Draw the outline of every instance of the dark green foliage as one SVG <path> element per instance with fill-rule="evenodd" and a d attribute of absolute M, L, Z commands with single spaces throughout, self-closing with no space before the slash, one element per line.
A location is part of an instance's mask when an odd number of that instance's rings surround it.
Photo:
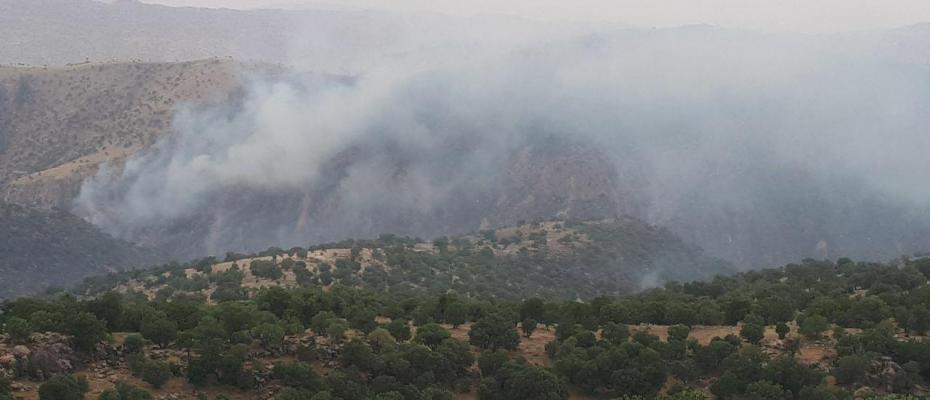
<path fill-rule="evenodd" d="M 836 365 L 832 371 L 838 383 L 846 385 L 852 385 L 862 381 L 869 369 L 870 360 L 866 356 L 860 355 L 850 355 L 839 358 L 836 362 Z"/>
<path fill-rule="evenodd" d="M 302 389 L 312 393 L 321 390 L 323 386 L 322 378 L 313 371 L 312 367 L 308 364 L 300 362 L 292 363 L 278 362 L 274 364 L 272 373 L 274 378 L 279 380 L 285 385 L 290 387 Z"/>
<path fill-rule="evenodd" d="M 285 335 L 285 329 L 278 325 L 271 323 L 266 323 L 251 329 L 251 333 L 252 337 L 260 341 L 265 348 L 269 350 L 278 350 L 282 348 Z"/>
<path fill-rule="evenodd" d="M 411 331 L 407 320 L 395 319 L 388 323 L 385 328 L 397 341 L 401 342 L 405 342 L 411 338 Z"/>
<path fill-rule="evenodd" d="M 12 391 L 10 379 L 3 375 L 0 375 L 0 400 L 13 400 L 11 392 Z"/>
<path fill-rule="evenodd" d="M 532 318 L 525 318 L 521 323 L 521 329 L 523 333 L 526 338 L 530 338 L 532 334 L 536 329 L 537 325 L 537 321 Z"/>
<path fill-rule="evenodd" d="M 779 338 L 780 339 L 784 340 L 790 332 L 790 327 L 786 324 L 784 322 L 780 322 L 775 325 L 775 330 Z"/>
<path fill-rule="evenodd" d="M 267 279 L 276 280 L 283 277 L 282 269 L 273 261 L 253 260 L 249 266 L 251 273 L 257 277 Z"/>
<path fill-rule="evenodd" d="M 509 361 L 510 357 L 506 350 L 500 349 L 495 350 L 486 350 L 481 353 L 478 358 L 478 365 L 481 372 L 482 376 L 489 377 L 496 375 L 499 369 Z"/>
<path fill-rule="evenodd" d="M 60 375 L 53 377 L 39 386 L 38 394 L 40 400 L 82 400 L 84 396 L 89 390 L 89 384 L 86 378 L 82 376 L 66 375 Z"/>
<path fill-rule="evenodd" d="M 613 344 L 618 345 L 627 342 L 630 336 L 630 331 L 628 326 L 622 323 L 608 322 L 603 328 L 603 336 L 605 340 Z"/>
<path fill-rule="evenodd" d="M 690 328 L 684 325 L 674 325 L 668 328 L 668 340 L 675 340 L 686 341 L 688 337 L 690 332 Z"/>
<path fill-rule="evenodd" d="M 96 344 L 103 340 L 106 336 L 106 324 L 98 319 L 93 314 L 86 312 L 81 312 L 73 317 L 68 323 L 66 333 L 73 335 L 73 345 L 76 350 L 84 352 L 89 352 L 93 351 Z"/>
<path fill-rule="evenodd" d="M 542 368 L 510 362 L 501 367 L 493 377 L 484 378 L 480 385 L 478 393 L 481 400 L 507 400 L 514 399 L 537 400 L 562 400 L 567 399 L 568 395 L 567 389 L 554 374 Z"/>
<path fill-rule="evenodd" d="M 822 333 L 829 329 L 829 323 L 825 317 L 818 315 L 812 315 L 814 316 L 805 317 L 801 322 L 799 328 L 799 333 L 810 339 L 816 339 L 821 337 Z"/>
<path fill-rule="evenodd" d="M 152 396 L 149 392 L 124 381 L 117 381 L 114 388 L 107 389 L 102 392 L 99 397 L 99 400 L 151 400 Z"/>
<path fill-rule="evenodd" d="M 156 383 L 174 375 L 185 376 L 192 384 L 234 387 L 249 391 L 269 377 L 285 388 L 278 394 L 280 399 L 406 399 L 448 399 L 451 392 L 477 387 L 482 398 L 563 398 L 566 385 L 597 398 L 701 399 L 686 387 L 707 384 L 720 399 L 845 399 L 843 392 L 824 387 L 824 374 L 787 356 L 772 358 L 756 347 L 766 324 L 775 325 L 788 355 L 797 350 L 797 338 L 788 339 L 785 318 L 797 316 L 802 334 L 818 337 L 832 324 L 837 332 L 850 325 L 868 326 L 863 332 L 834 333 L 839 357 L 831 371 L 842 388 L 851 390 L 865 383 L 870 361 L 888 357 L 904 369 L 895 379 L 876 383 L 905 394 L 930 377 L 930 343 L 907 339 L 902 333 L 921 330 L 921 310 L 930 305 L 930 287 L 913 279 L 908 266 L 890 268 L 880 265 L 807 261 L 780 269 L 747 272 L 706 282 L 675 283 L 623 297 L 603 296 L 581 301 L 547 302 L 537 298 L 520 301 L 447 292 L 434 297 L 419 291 L 372 290 L 343 286 L 261 289 L 253 298 L 204 304 L 204 299 L 173 290 L 152 301 L 138 294 L 103 291 L 99 299 L 69 297 L 12 300 L 3 303 L 0 318 L 6 326 L 26 324 L 64 333 L 80 333 L 73 343 L 89 353 L 111 331 L 137 331 L 159 346 L 183 351 L 187 357 L 177 367 L 145 359 L 142 335 L 129 334 L 121 352 L 107 357 L 123 357 L 134 374 Z M 442 254 L 408 254 L 401 239 L 391 239 L 393 244 L 378 249 L 384 261 L 415 270 L 444 272 L 467 257 L 497 261 L 492 254 L 468 253 L 452 240 Z M 519 344 L 518 322 L 527 335 L 539 321 L 553 323 L 557 339 L 545 345 L 553 366 L 549 370 L 525 365 L 520 357 L 507 354 Z M 689 339 L 689 324 L 721 323 L 732 318 L 742 322 L 741 334 L 749 344 L 732 335 L 702 345 Z M 472 348 L 432 321 L 456 324 L 473 319 L 468 341 L 484 350 L 475 364 Z M 141 281 L 180 282 L 184 269 L 198 266 L 167 265 L 153 279 L 134 271 Z M 272 353 L 300 361 L 276 364 L 269 372 L 254 355 L 260 344 Z M 628 324 L 669 324 L 667 342 L 643 328 L 631 334 Z M 357 263 L 347 260 L 332 268 L 337 279 L 349 279 Z M 316 375 L 309 363 L 329 366 L 326 378 Z M 300 343 L 293 346 L 284 346 L 285 333 L 301 336 Z M 412 344 L 408 318 L 421 322 Z M 657 395 L 671 375 L 676 379 L 665 396 Z M 227 273 L 206 277 L 211 284 L 232 276 Z M 298 261 L 274 268 L 303 269 Z M 392 320 L 379 328 L 375 320 L 384 317 Z M 317 335 L 301 335 L 306 326 Z M 116 388 L 105 395 L 117 399 Z M 239 291 L 237 285 L 217 286 Z M 103 352 L 80 357 L 103 357 Z M 367 249 L 363 241 L 351 245 Z M 418 284 L 431 285 L 429 278 Z"/>
<path fill-rule="evenodd" d="M 164 347 L 176 339 L 177 335 L 177 323 L 166 318 L 153 315 L 144 318 L 140 327 L 141 334 L 147 339 L 160 346 Z"/>
<path fill-rule="evenodd" d="M 522 321 L 528 318 L 540 321 L 546 321 L 545 302 L 539 298 L 532 298 L 525 300 L 521 303 L 519 311 L 519 316 Z"/>
<path fill-rule="evenodd" d="M 3 325 L 4 331 L 9 337 L 10 341 L 15 344 L 24 343 L 28 341 L 33 329 L 29 322 L 24 319 L 16 317 L 12 317 Z"/>
<path fill-rule="evenodd" d="M 123 350 L 128 353 L 138 353 L 142 351 L 144 347 L 144 340 L 142 336 L 138 334 L 129 334 L 124 339 L 123 346 Z"/>
<path fill-rule="evenodd" d="M 483 349 L 499 349 L 497 348 L 512 350 L 516 349 L 519 344 L 519 337 L 516 331 L 514 322 L 498 314 L 494 314 L 478 320 L 478 321 L 471 326 L 469 333 L 469 341 L 473 345 Z"/>
<path fill-rule="evenodd" d="M 741 398 L 747 400 L 782 400 L 788 397 L 788 393 L 779 385 L 764 381 L 759 382 L 754 382 L 749 384 L 746 389 L 745 392 Z"/>
<path fill-rule="evenodd" d="M 764 326 L 758 324 L 752 323 L 744 323 L 741 327 L 740 332 L 740 336 L 744 339 L 750 343 L 754 344 L 758 344 L 764 336 Z"/>
<path fill-rule="evenodd" d="M 144 364 L 141 376 L 144 381 L 150 384 L 155 388 L 159 388 L 171 378 L 172 374 L 170 366 L 166 363 L 161 361 L 149 361 Z"/>
<path fill-rule="evenodd" d="M 446 339 L 450 338 L 451 336 L 448 331 L 447 331 L 438 324 L 433 323 L 432 323 L 417 327 L 416 335 L 414 338 L 414 342 L 422 344 L 434 349 Z"/>

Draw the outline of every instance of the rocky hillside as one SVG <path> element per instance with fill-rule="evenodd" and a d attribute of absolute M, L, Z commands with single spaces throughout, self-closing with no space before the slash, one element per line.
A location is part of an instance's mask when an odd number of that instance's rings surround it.
<path fill-rule="evenodd" d="M 137 247 L 104 234 L 83 220 L 63 211 L 47 212 L 28 209 L 18 206 L 0 203 L 0 284 L 0 299 L 37 292 L 51 286 L 66 287 L 86 277 L 149 264 L 158 259 L 155 252 Z"/>
<path fill-rule="evenodd" d="M 341 286 L 353 286 L 395 293 L 445 293 L 451 290 L 466 296 L 510 298 L 536 296 L 568 299 L 633 292 L 669 280 L 703 279 L 734 270 L 726 262 L 710 257 L 666 231 L 632 219 L 596 222 L 543 222 L 489 230 L 451 238 L 444 237 L 431 241 L 386 235 L 374 240 L 352 240 L 303 248 L 297 247 L 286 250 L 275 248 L 253 255 L 228 254 L 222 263 L 210 258 L 183 265 L 169 265 L 151 270 L 139 270 L 89 279 L 80 291 L 86 294 L 117 288 L 124 292 L 138 292 L 151 299 L 193 296 L 218 301 L 248 297 L 264 287 Z"/>
<path fill-rule="evenodd" d="M 238 86 L 243 67 L 233 62 L 210 60 L 196 62 L 151 64 L 133 63 L 91 64 L 59 68 L 0 68 L 0 200 L 38 208 L 70 208 L 70 202 L 79 189 L 82 180 L 92 175 L 101 163 L 121 164 L 129 155 L 151 144 L 171 130 L 172 121 L 178 108 L 228 99 Z"/>

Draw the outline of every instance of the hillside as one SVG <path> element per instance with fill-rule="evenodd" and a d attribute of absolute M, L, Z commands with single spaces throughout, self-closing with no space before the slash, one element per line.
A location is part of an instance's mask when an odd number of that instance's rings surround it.
<path fill-rule="evenodd" d="M 482 231 L 478 234 L 429 241 L 386 235 L 374 240 L 357 240 L 285 250 L 273 248 L 255 255 L 228 254 L 222 263 L 207 258 L 185 265 L 170 265 L 152 270 L 139 270 L 89 279 L 78 292 L 95 293 L 116 288 L 122 292 L 139 292 L 151 299 L 192 296 L 218 301 L 251 296 L 263 287 L 348 286 L 399 294 L 438 293 L 454 292 L 464 296 L 510 298 L 536 296 L 567 299 L 591 297 L 596 295 L 629 293 L 667 281 L 707 278 L 734 270 L 727 263 L 710 257 L 666 231 L 632 219 L 596 222 L 545 222 Z"/>
<path fill-rule="evenodd" d="M 173 120 L 179 108 L 226 100 L 239 87 L 241 74 L 249 68 L 229 61 L 209 60 L 181 63 L 130 63 L 90 64 L 57 68 L 0 67 L 0 200 L 40 208 L 70 208 L 70 202 L 77 193 L 83 180 L 93 174 L 101 163 L 121 164 L 127 157 L 148 146 L 171 131 Z"/>
<path fill-rule="evenodd" d="M 206 299 L 188 294 L 147 296 L 109 291 L 92 297 L 23 298 L 0 305 L 0 398 L 35 399 L 52 392 L 106 399 L 230 399 L 295 400 L 314 399 L 431 400 L 502 399 L 553 400 L 583 399 L 732 400 L 896 400 L 925 398 L 929 393 L 930 364 L 929 259 L 901 260 L 895 264 L 859 263 L 842 258 L 835 262 L 809 260 L 779 268 L 717 277 L 709 281 L 676 283 L 634 294 L 559 301 L 545 297 L 502 299 L 453 293 L 431 294 L 399 293 L 314 283 L 297 288 L 268 287 L 249 298 Z M 523 226 L 460 239 L 474 243 L 525 230 Z M 179 267 L 158 275 L 177 282 Z M 194 265 L 207 270 L 211 263 L 202 261 Z M 577 235 L 592 225 L 584 225 L 570 234 Z M 416 246 L 426 253 L 439 250 Z M 494 253 L 509 251 L 495 246 Z"/>
<path fill-rule="evenodd" d="M 7 298 L 18 295 L 32 294 L 52 286 L 66 287 L 86 277 L 149 264 L 158 259 L 154 251 L 140 248 L 107 235 L 81 219 L 62 211 L 48 212 L 29 209 L 14 205 L 0 203 L 0 276 L 2 280 L 0 287 L 0 298 Z"/>

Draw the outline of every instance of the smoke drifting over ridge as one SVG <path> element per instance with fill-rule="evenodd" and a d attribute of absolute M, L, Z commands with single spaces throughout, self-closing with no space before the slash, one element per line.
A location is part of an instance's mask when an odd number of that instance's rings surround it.
<path fill-rule="evenodd" d="M 348 80 L 302 73 L 271 83 L 258 77 L 246 84 L 246 94 L 236 103 L 183 111 L 175 122 L 176 134 L 117 169 L 106 168 L 86 183 L 74 205 L 77 213 L 121 238 L 175 249 L 184 256 L 247 250 L 391 232 L 427 236 L 466 231 L 526 218 L 563 217 L 592 218 L 629 214 L 671 229 L 715 254 L 747 267 L 825 255 L 883 259 L 930 248 L 930 159 L 924 155 L 930 147 L 930 52 L 920 45 L 930 34 L 920 27 L 899 31 L 823 36 L 761 34 L 699 27 L 662 30 L 628 30 L 547 41 L 528 46 L 442 52 L 442 57 L 407 54 Z"/>

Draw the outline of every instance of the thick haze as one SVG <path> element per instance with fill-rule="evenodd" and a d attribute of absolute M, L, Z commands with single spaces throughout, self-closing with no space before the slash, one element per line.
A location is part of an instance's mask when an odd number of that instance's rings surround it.
<path fill-rule="evenodd" d="M 454 35 L 403 55 L 381 59 L 349 80 L 302 74 L 280 81 L 254 80 L 240 104 L 184 111 L 175 123 L 177 134 L 147 153 L 130 161 L 122 172 L 107 168 L 85 185 L 76 203 L 78 213 L 120 237 L 148 241 L 153 232 L 205 232 L 203 253 L 250 249 L 390 231 L 427 235 L 451 233 L 506 221 L 479 221 L 487 204 L 503 204 L 498 191 L 537 202 L 539 193 L 512 193 L 513 159 L 525 148 L 549 148 L 554 155 L 578 144 L 594 151 L 559 157 L 606 158 L 612 166 L 609 180 L 624 192 L 603 215 L 628 213 L 671 229 L 716 254 L 747 266 L 815 256 L 845 255 L 881 259 L 929 249 L 930 173 L 930 75 L 926 27 L 839 35 L 766 34 L 701 27 L 571 33 L 495 39 L 496 30 L 465 47 L 442 45 L 456 42 Z M 350 48 L 331 50 L 334 58 L 366 57 Z M 298 50 L 307 36 L 298 34 L 289 45 Z"/>
<path fill-rule="evenodd" d="M 448 0 L 177 0 L 143 0 L 144 2 L 177 6 L 224 7 L 245 9 L 266 8 L 359 10 L 364 9 L 410 12 L 431 12 L 463 17 L 494 14 L 517 16 L 545 21 L 598 21 L 619 22 L 641 27 L 670 27 L 692 24 L 709 24 L 727 28 L 771 31 L 812 32 L 822 33 L 897 27 L 930 21 L 930 4 L 923 0 L 652 0 L 577 0 L 569 2 L 558 0 L 474 0 L 470 1 Z"/>

